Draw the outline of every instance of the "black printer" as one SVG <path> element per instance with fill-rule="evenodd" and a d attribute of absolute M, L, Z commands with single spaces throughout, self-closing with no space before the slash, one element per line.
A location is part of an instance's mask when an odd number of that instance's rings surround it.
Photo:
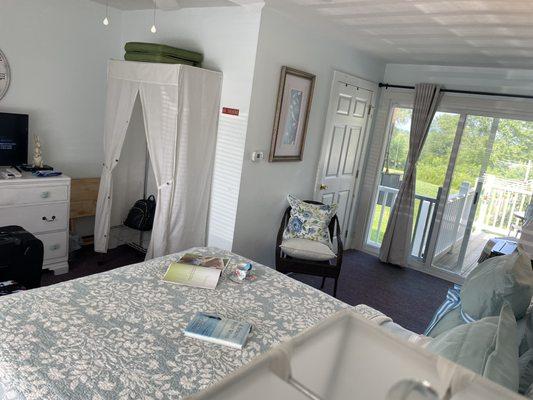
<path fill-rule="evenodd" d="M 33 235 L 22 228 L 18 226 L 6 226 L 0 228 L 0 282 L 13 280 L 19 285 L 28 289 L 35 288 L 40 286 L 43 260 L 43 243 Z"/>

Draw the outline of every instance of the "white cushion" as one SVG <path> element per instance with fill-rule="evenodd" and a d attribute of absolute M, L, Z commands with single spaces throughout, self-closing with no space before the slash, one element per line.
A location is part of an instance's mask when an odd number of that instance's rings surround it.
<path fill-rule="evenodd" d="M 297 238 L 285 239 L 280 246 L 284 253 L 292 257 L 293 257 L 305 260 L 316 261 L 324 261 L 332 259 L 336 257 L 336 254 L 325 244 L 317 241 Z"/>

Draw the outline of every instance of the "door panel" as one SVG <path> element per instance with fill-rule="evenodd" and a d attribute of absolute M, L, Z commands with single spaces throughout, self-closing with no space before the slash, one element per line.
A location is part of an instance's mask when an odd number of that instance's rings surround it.
<path fill-rule="evenodd" d="M 367 105 L 367 101 L 365 100 L 357 99 L 355 102 L 353 116 L 355 117 L 364 118 L 366 110 Z"/>
<path fill-rule="evenodd" d="M 338 196 L 337 205 L 338 206 L 337 213 L 341 227 L 341 231 L 345 231 L 346 227 L 346 216 L 348 213 L 348 204 L 349 206 L 351 195 L 350 197 L 351 191 L 349 190 L 346 190 L 338 192 Z"/>
<path fill-rule="evenodd" d="M 373 97 L 372 91 L 336 80 L 330 101 L 330 108 L 331 115 L 328 119 L 323 143 L 326 148 L 323 151 L 317 178 L 317 186 L 314 198 L 326 204 L 338 204 L 338 209 L 337 215 L 342 229 L 344 241 L 348 232 L 350 219 L 358 172 L 358 167 L 362 154 L 365 134 Z"/>
<path fill-rule="evenodd" d="M 326 175 L 328 177 L 336 177 L 339 171 L 343 145 L 346 127 L 342 126 L 336 126 L 333 132 L 328 161 L 328 165 Z"/>
<path fill-rule="evenodd" d="M 357 151 L 360 145 L 360 141 L 362 136 L 361 133 L 362 127 L 351 127 L 349 131 L 350 132 L 347 145 L 347 149 L 345 161 L 343 171 L 343 175 L 353 175 L 355 172 L 356 161 L 357 155 Z"/>
<path fill-rule="evenodd" d="M 350 95 L 344 94 L 341 93 L 338 98 L 337 109 L 337 114 L 348 116 L 351 108 L 352 98 Z"/>

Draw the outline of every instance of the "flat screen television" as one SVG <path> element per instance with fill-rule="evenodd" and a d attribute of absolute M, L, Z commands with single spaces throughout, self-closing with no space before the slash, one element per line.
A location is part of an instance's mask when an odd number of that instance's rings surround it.
<path fill-rule="evenodd" d="M 0 166 L 16 166 L 27 163 L 28 159 L 28 115 L 22 114 L 0 113 Z"/>

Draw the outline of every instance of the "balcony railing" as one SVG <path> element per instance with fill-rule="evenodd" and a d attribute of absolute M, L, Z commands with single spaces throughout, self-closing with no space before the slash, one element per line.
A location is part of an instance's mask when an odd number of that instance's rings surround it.
<path fill-rule="evenodd" d="M 501 179 L 488 175 L 485 180 L 478 213 L 473 228 L 507 236 L 511 230 L 517 212 L 523 212 L 532 201 L 533 181 L 521 182 Z M 464 237 L 468 219 L 475 196 L 475 190 L 467 183 L 463 183 L 458 193 L 453 194 L 448 197 L 444 210 L 434 257 L 453 252 Z M 425 259 L 434 223 L 437 199 L 416 194 L 411 255 L 416 258 Z M 368 238 L 369 244 L 379 247 L 386 229 L 391 210 L 395 202 L 399 189 L 381 185 L 378 188 L 377 201 Z M 440 198 L 440 190 L 436 198 Z"/>
<path fill-rule="evenodd" d="M 435 214 L 436 203 L 437 199 L 419 195 L 415 195 L 415 210 L 412 240 L 412 256 L 421 259 L 425 256 L 431 231 Z M 373 224 L 369 237 L 369 243 L 375 246 L 379 247 L 381 244 L 382 237 L 386 229 L 390 212 L 396 200 L 398 189 L 380 185 L 378 189 L 378 203 L 374 213 Z"/>

